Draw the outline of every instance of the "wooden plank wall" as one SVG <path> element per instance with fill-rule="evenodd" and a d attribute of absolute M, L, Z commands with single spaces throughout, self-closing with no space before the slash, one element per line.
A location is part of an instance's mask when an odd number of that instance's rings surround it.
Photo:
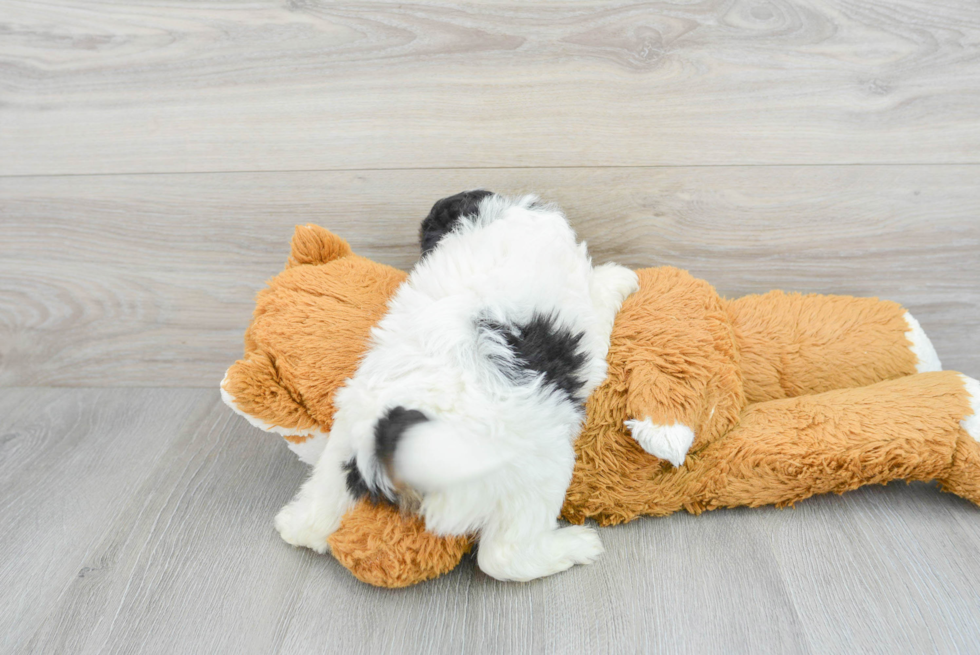
<path fill-rule="evenodd" d="M 4 49 L 3 142 L 18 156 L 4 158 L 0 172 L 17 174 L 427 168 L 741 164 L 976 163 L 979 144 L 980 71 L 976 63 L 980 7 L 972 2 L 917 0 L 676 0 L 672 2 L 329 2 L 310 0 L 236 2 L 63 0 L 47 3 L 5 0 L 10 46 Z"/>
<path fill-rule="evenodd" d="M 414 262 L 416 225 L 435 199 L 468 187 L 536 193 L 562 204 L 597 257 L 635 266 L 676 264 L 708 279 L 729 296 L 781 288 L 888 297 L 904 302 L 926 327 L 947 367 L 980 374 L 980 5 L 920 0 L 501 3 L 158 2 L 3 1 L 0 5 L 0 385 L 213 386 L 238 354 L 256 290 L 282 266 L 293 224 L 318 222 L 347 237 L 360 253 L 403 268 Z"/>

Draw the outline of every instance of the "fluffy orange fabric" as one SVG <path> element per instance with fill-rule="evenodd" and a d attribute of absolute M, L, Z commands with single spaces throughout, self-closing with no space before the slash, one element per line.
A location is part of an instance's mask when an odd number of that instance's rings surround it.
<path fill-rule="evenodd" d="M 578 524 L 590 517 L 603 526 L 683 510 L 695 513 L 721 507 L 791 504 L 818 493 L 838 492 L 896 479 L 940 481 L 943 488 L 980 504 L 980 446 L 959 424 L 972 410 L 962 376 L 952 372 L 916 374 L 902 307 L 882 300 L 772 292 L 727 302 L 709 284 L 673 267 L 638 270 L 640 290 L 625 302 L 613 329 L 607 380 L 588 398 L 586 423 L 576 444 L 577 461 L 562 511 L 563 518 Z M 316 226 L 297 229 L 288 266 L 259 296 L 253 321 L 246 334 L 246 356 L 230 369 L 223 385 L 239 410 L 271 427 L 327 432 L 331 425 L 333 393 L 356 368 L 371 327 L 406 274 L 354 255 L 345 241 Z M 442 538 L 425 531 L 423 523 L 390 507 L 362 502 L 349 511 L 329 541 L 333 555 L 358 578 L 373 585 L 401 588 L 451 571 L 472 545 L 468 537 Z M 698 435 L 683 466 L 677 468 L 642 451 L 623 424 L 629 418 L 649 418 L 658 425 L 682 421 Z"/>
<path fill-rule="evenodd" d="M 423 521 L 416 517 L 399 514 L 387 505 L 374 505 L 365 500 L 344 516 L 340 528 L 328 538 L 331 552 L 339 562 L 350 570 L 361 580 L 378 586 L 393 587 L 404 587 L 442 575 L 455 567 L 465 553 L 471 549 L 472 543 L 468 537 L 437 538 L 426 532 Z"/>
<path fill-rule="evenodd" d="M 728 309 L 741 356 L 746 401 L 753 403 L 838 389 L 865 386 L 879 381 L 916 373 L 916 361 L 904 333 L 908 328 L 902 307 L 896 303 L 877 299 L 797 294 L 774 291 L 766 294 L 749 296 L 729 302 Z"/>
<path fill-rule="evenodd" d="M 287 269 L 268 282 L 268 287 L 258 293 L 252 321 L 245 333 L 245 355 L 229 369 L 222 387 L 233 399 L 238 410 L 267 425 L 302 432 L 313 430 L 329 431 L 334 413 L 333 397 L 336 391 L 354 372 L 366 345 L 370 329 L 383 315 L 388 299 L 407 276 L 404 272 L 354 255 L 346 241 L 317 226 L 296 227 Z M 289 435 L 291 440 L 303 440 L 305 436 Z"/>

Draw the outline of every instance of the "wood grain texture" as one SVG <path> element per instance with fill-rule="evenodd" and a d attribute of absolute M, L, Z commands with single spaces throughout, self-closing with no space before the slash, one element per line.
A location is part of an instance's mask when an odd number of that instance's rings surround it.
<path fill-rule="evenodd" d="M 130 508 L 144 504 L 143 494 L 152 494 L 154 489 L 140 489 L 148 475 L 180 439 L 181 430 L 189 425 L 195 427 L 214 400 L 198 391 L 178 390 L 54 390 L 0 389 L 0 536 L 0 652 L 25 653 L 28 641 L 62 594 L 74 584 L 85 588 L 95 585 L 117 564 L 117 557 L 134 547 L 129 528 L 122 519 Z"/>
<path fill-rule="evenodd" d="M 285 546 L 270 524 L 306 474 L 279 438 L 259 433 L 220 404 L 214 387 L 238 355 L 256 290 L 284 264 L 293 224 L 320 223 L 347 238 L 358 253 L 404 269 L 415 263 L 417 225 L 434 200 L 466 188 L 536 193 L 563 206 L 599 261 L 685 267 L 731 296 L 781 288 L 893 298 L 907 305 L 930 334 L 945 365 L 980 378 L 980 3 L 925 0 L 707 0 L 395 3 L 310 0 L 133 0 L 0 0 L 0 566 L 0 651 L 14 653 L 666 653 L 974 652 L 980 642 L 980 522 L 977 508 L 928 485 L 896 485 L 807 500 L 794 511 L 740 509 L 646 520 L 600 531 L 607 552 L 598 563 L 530 584 L 501 584 L 479 573 L 471 560 L 440 580 L 402 591 L 363 586 L 331 559 Z M 48 389 L 11 385 L 200 388 Z"/>
<path fill-rule="evenodd" d="M 980 135 L 980 4 L 923 0 L 734 0 L 530 3 L 478 2 L 429 4 L 306 0 L 203 3 L 192 0 L 117 2 L 5 0 L 0 7 L 0 175 L 336 169 L 746 164 L 978 163 Z"/>
<path fill-rule="evenodd" d="M 729 168 L 470 170 L 7 178 L 0 185 L 0 385 L 214 386 L 241 352 L 242 334 L 252 312 L 254 294 L 283 267 L 293 226 L 315 221 L 346 237 L 358 253 L 406 269 L 417 259 L 416 230 L 434 200 L 462 189 L 484 186 L 507 194 L 533 190 L 563 206 L 598 261 L 615 260 L 634 267 L 674 264 L 714 283 L 722 294 L 736 296 L 780 287 L 800 291 L 887 297 L 902 302 L 920 319 L 946 366 L 980 376 L 980 166 L 734 167 Z"/>
<path fill-rule="evenodd" d="M 442 579 L 404 590 L 382 590 L 360 584 L 331 558 L 286 546 L 270 527 L 275 512 L 292 494 L 306 472 L 278 439 L 257 431 L 220 404 L 215 390 L 63 390 L 5 389 L 0 397 L 0 434 L 4 435 L 0 477 L 3 490 L 0 574 L 4 652 L 58 653 L 207 652 L 264 653 L 324 652 L 351 653 L 697 653 L 970 652 L 980 640 L 980 509 L 927 485 L 893 485 L 804 501 L 796 510 L 756 509 L 722 510 L 695 517 L 682 514 L 599 530 L 607 552 L 597 563 L 529 584 L 501 584 L 481 574 L 470 560 Z"/>

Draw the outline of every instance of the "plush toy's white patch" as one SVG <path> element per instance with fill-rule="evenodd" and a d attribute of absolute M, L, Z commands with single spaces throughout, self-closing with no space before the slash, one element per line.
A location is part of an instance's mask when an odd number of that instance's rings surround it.
<path fill-rule="evenodd" d="M 304 441 L 297 444 L 287 440 L 288 446 L 305 464 L 314 465 L 325 447 L 327 433 L 315 428 L 310 429 L 292 428 L 286 428 L 270 424 L 241 410 L 237 405 L 235 399 L 225 388 L 228 377 L 227 371 L 220 385 L 220 391 L 223 402 L 237 414 L 243 417 L 252 425 L 264 431 L 277 434 L 284 437 L 291 436 L 310 437 Z"/>
<path fill-rule="evenodd" d="M 970 395 L 970 403 L 973 410 L 973 414 L 967 417 L 960 422 L 963 429 L 975 440 L 980 441 L 980 381 L 961 374 L 966 390 Z"/>
<path fill-rule="evenodd" d="M 904 317 L 910 329 L 905 334 L 912 344 L 910 348 L 917 358 L 916 369 L 918 373 L 941 371 L 942 365 L 932 344 L 919 323 L 910 313 L 906 312 Z"/>
<path fill-rule="evenodd" d="M 624 423 L 631 431 L 633 437 L 645 451 L 659 458 L 669 461 L 673 466 L 678 467 L 682 465 L 694 439 L 694 433 L 688 426 L 678 423 L 671 425 L 661 425 L 653 424 L 650 418 L 642 420 L 628 420 Z"/>

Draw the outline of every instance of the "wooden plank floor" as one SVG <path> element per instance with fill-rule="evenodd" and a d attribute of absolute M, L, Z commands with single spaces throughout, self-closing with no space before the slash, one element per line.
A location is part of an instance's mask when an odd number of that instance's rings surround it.
<path fill-rule="evenodd" d="M 562 205 L 598 261 L 685 267 L 731 296 L 777 289 L 889 297 L 907 305 L 932 338 L 945 365 L 980 378 L 980 4 L 963 0 L 696 0 L 533 2 L 327 2 L 323 0 L 46 0 L 0 0 L 0 570 L 0 653 L 605 653 L 731 653 L 978 652 L 980 641 L 980 509 L 925 484 L 896 484 L 802 502 L 796 510 L 748 509 L 650 519 L 600 531 L 607 552 L 598 563 L 530 584 L 500 584 L 478 572 L 470 560 L 440 580 L 404 591 L 380 590 L 361 585 L 331 559 L 287 547 L 272 530 L 271 519 L 306 474 L 279 439 L 257 432 L 219 403 L 216 384 L 240 351 L 255 292 L 283 265 L 293 224 L 320 223 L 347 237 L 358 253 L 406 269 L 416 260 L 415 230 L 434 200 L 465 188 L 537 193 Z"/>
<path fill-rule="evenodd" d="M 898 484 L 805 501 L 795 510 L 745 509 L 648 519 L 600 531 L 608 552 L 595 564 L 529 584 L 501 584 L 480 573 L 470 559 L 440 580 L 404 590 L 381 590 L 358 583 L 332 559 L 283 545 L 271 527 L 271 516 L 294 492 L 305 471 L 278 438 L 259 432 L 225 410 L 214 390 L 8 388 L 0 399 L 4 528 L 0 535 L 2 652 L 101 653 L 164 652 L 303 653 L 459 653 L 684 652 L 688 653 L 973 652 L 980 640 L 980 526 L 975 506 L 927 485 Z"/>

